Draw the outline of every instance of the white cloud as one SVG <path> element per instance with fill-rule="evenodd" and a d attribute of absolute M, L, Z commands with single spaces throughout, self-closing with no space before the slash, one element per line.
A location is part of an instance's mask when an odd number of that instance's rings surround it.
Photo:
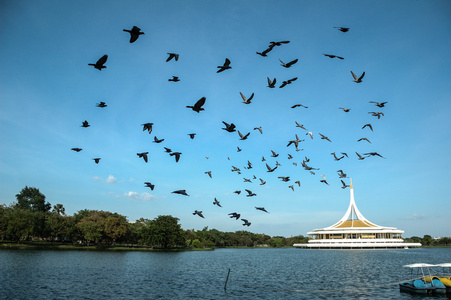
<path fill-rule="evenodd" d="M 130 200 L 132 200 L 149 201 L 157 199 L 157 197 L 148 193 L 144 192 L 140 194 L 137 192 L 133 191 L 129 191 L 129 192 L 123 194 L 123 196 L 127 197 Z"/>
<path fill-rule="evenodd" d="M 114 176 L 111 175 L 110 174 L 106 180 L 106 183 L 110 184 L 115 183 L 119 182 L 118 181 Z"/>
<path fill-rule="evenodd" d="M 414 213 L 413 215 L 408 217 L 404 217 L 403 219 L 408 220 L 423 220 L 427 218 L 425 215 Z"/>
<path fill-rule="evenodd" d="M 99 182 L 103 181 L 103 178 L 96 176 L 95 175 L 92 179 L 96 181 L 100 181 Z"/>

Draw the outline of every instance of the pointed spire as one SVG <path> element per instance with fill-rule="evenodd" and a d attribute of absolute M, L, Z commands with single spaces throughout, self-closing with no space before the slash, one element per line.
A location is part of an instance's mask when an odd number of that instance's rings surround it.
<path fill-rule="evenodd" d="M 350 185 L 350 189 L 353 189 L 352 178 L 350 178 L 350 182 L 351 180 Z"/>

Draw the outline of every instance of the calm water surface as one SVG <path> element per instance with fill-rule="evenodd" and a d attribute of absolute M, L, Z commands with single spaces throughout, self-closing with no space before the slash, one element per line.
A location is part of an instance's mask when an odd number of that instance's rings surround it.
<path fill-rule="evenodd" d="M 410 271 L 401 265 L 421 262 L 434 264 L 438 263 L 451 262 L 451 248 L 434 248 L 430 249 L 387 250 L 320 250 L 298 249 L 220 249 L 209 251 L 169 253 L 153 252 L 56 251 L 46 250 L 0 250 L 0 299 L 263 299 L 418 299 L 426 298 L 399 292 L 398 282 L 410 278 Z M 226 293 L 224 287 L 229 269 L 231 269 Z M 426 297 L 431 299 L 438 298 L 445 300 L 448 296 Z"/>

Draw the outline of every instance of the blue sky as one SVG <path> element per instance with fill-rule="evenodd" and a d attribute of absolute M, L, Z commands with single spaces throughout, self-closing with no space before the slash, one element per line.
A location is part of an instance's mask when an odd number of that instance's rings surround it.
<path fill-rule="evenodd" d="M 342 189 L 336 170 L 340 169 L 353 179 L 356 203 L 365 217 L 376 224 L 405 230 L 404 236 L 423 235 L 450 236 L 451 220 L 450 182 L 451 116 L 450 59 L 451 5 L 448 1 L 118 1 L 106 4 L 100 1 L 1 1 L 0 17 L 0 204 L 15 202 L 15 196 L 25 185 L 39 188 L 51 204 L 62 203 L 69 215 L 86 208 L 118 212 L 133 221 L 142 217 L 152 219 L 162 214 L 178 217 L 183 228 L 200 230 L 206 226 L 223 231 L 249 230 L 253 232 L 287 236 L 296 235 L 331 225 L 343 217 L 349 202 L 349 189 Z M 242 133 L 250 132 L 249 139 L 241 141 L 237 133 L 224 132 L 222 121 L 235 124 Z M 145 34 L 131 45 L 125 29 L 139 26 Z M 255 54 L 266 49 L 271 41 L 287 41 L 291 43 L 276 47 L 265 58 Z M 103 54 L 108 54 L 107 67 L 100 72 L 87 64 L 96 62 Z M 205 110 L 198 113 L 186 108 L 206 96 Z M 235 211 L 253 224 L 248 228 L 227 216 Z M 309 165 L 318 169 L 313 176 L 300 165 L 305 156 L 310 159 Z M 378 152 L 386 158 L 372 157 L 358 160 L 356 153 Z M 298 151 L 285 145 L 297 135 L 302 139 Z M 164 147 L 183 153 L 179 162 L 164 152 Z M 232 69 L 215 73 L 226 57 L 230 59 Z M 335 162 L 330 152 L 346 152 L 350 157 Z M 350 70 L 359 75 L 365 72 L 362 84 L 353 82 Z M 168 51 L 180 54 L 180 60 L 166 62 Z M 287 70 L 278 60 L 300 60 Z M 152 134 L 143 131 L 141 123 L 154 122 Z M 250 105 L 243 104 L 239 92 L 247 96 L 255 95 Z M 276 89 L 267 88 L 267 77 L 277 78 Z M 148 164 L 136 156 L 137 152 L 149 152 Z M 295 120 L 313 133 L 313 139 L 295 125 Z M 272 173 L 266 172 L 266 162 L 273 168 L 277 160 L 281 165 Z M 295 77 L 299 79 L 280 89 L 281 82 Z M 191 214 L 195 209 L 203 211 L 205 220 Z M 170 193 L 185 188 L 190 197 Z M 258 196 L 245 198 L 245 189 L 253 190 Z M 380 109 L 368 101 L 389 102 Z M 143 186 L 146 181 L 155 184 L 154 192 Z M 346 34 L 337 30 L 335 26 L 350 27 Z M 212 204 L 215 196 L 222 203 L 222 209 Z M 343 56 L 344 60 L 327 58 L 324 54 Z M 384 112 L 379 120 L 367 112 Z M 266 207 L 270 214 L 257 211 L 254 206 Z M 165 139 L 161 144 L 152 143 L 154 136 Z M 103 100 L 108 106 L 102 109 L 94 105 Z M 85 119 L 92 125 L 88 129 L 80 126 Z M 174 75 L 182 80 L 176 83 L 167 81 Z M 290 182 L 282 182 L 278 176 L 290 176 Z M 299 102 L 309 108 L 290 108 Z M 370 122 L 374 131 L 360 128 Z M 240 168 L 241 175 L 231 171 L 233 165 Z M 319 133 L 326 135 L 332 142 L 321 140 Z M 298 179 L 302 187 L 289 188 Z M 280 154 L 276 159 L 271 157 L 271 149 Z M 99 165 L 93 162 L 94 157 L 102 157 Z M 84 148 L 78 153 L 71 151 L 72 147 Z M 258 178 L 247 184 L 242 178 Z M 244 169 L 249 159 L 253 169 Z M 372 143 L 357 140 L 366 136 Z M 338 107 L 351 108 L 347 114 Z M 252 128 L 262 126 L 263 134 Z M 319 182 L 325 176 L 329 185 Z M 267 181 L 260 186 L 258 177 Z M 197 133 L 191 141 L 188 133 Z"/>

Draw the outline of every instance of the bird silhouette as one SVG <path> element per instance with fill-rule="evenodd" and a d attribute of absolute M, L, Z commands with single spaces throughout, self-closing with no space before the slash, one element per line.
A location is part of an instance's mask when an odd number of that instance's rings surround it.
<path fill-rule="evenodd" d="M 211 171 L 207 171 L 203 173 L 210 175 L 208 176 L 211 178 L 212 178 Z"/>
<path fill-rule="evenodd" d="M 144 126 L 143 127 L 143 131 L 147 130 L 149 134 L 151 134 L 153 127 L 153 123 L 145 123 L 140 125 Z"/>
<path fill-rule="evenodd" d="M 255 196 L 257 195 L 251 191 L 247 189 L 244 190 L 249 194 L 247 195 L 246 196 L 246 197 L 250 197 Z"/>
<path fill-rule="evenodd" d="M 175 59 L 175 61 L 178 61 L 179 57 L 179 54 L 173 53 L 167 53 L 169 56 L 166 61 L 167 62 L 168 62 L 173 59 Z"/>
<path fill-rule="evenodd" d="M 269 88 L 275 88 L 276 80 L 276 78 L 273 79 L 275 80 L 271 81 L 269 77 L 267 77 L 268 85 Z"/>
<path fill-rule="evenodd" d="M 189 196 L 186 192 L 186 190 L 177 190 L 170 193 L 178 194 L 182 195 Z"/>
<path fill-rule="evenodd" d="M 96 106 L 97 107 L 104 108 L 108 106 L 104 103 L 106 102 L 99 102 L 101 103 L 97 103 Z"/>
<path fill-rule="evenodd" d="M 198 113 L 199 113 L 199 112 L 204 110 L 205 109 L 201 107 L 205 104 L 206 100 L 206 97 L 203 97 L 197 101 L 194 106 L 187 106 L 185 107 L 190 108 L 194 111 Z"/>
<path fill-rule="evenodd" d="M 336 152 L 333 152 L 330 154 L 334 156 L 334 160 L 337 161 L 338 161 L 344 158 L 344 156 L 342 156 L 338 158 L 335 153 Z"/>
<path fill-rule="evenodd" d="M 290 177 L 288 176 L 279 176 L 281 177 L 277 177 L 279 178 L 283 181 L 286 182 L 290 181 Z"/>
<path fill-rule="evenodd" d="M 347 176 L 342 170 L 339 170 L 337 171 L 339 178 L 347 178 Z"/>
<path fill-rule="evenodd" d="M 149 182 L 144 182 L 146 188 L 147 187 L 148 187 L 152 190 L 154 190 L 155 185 Z"/>
<path fill-rule="evenodd" d="M 241 225 L 245 226 L 249 226 L 252 224 L 246 219 L 241 219 L 244 223 Z"/>
<path fill-rule="evenodd" d="M 191 133 L 186 135 L 189 135 L 191 139 L 195 139 L 194 138 L 196 134 L 197 133 Z"/>
<path fill-rule="evenodd" d="M 343 180 L 341 180 L 341 181 L 342 185 L 342 189 L 344 189 L 348 187 L 350 186 L 348 184 L 347 186 Z"/>
<path fill-rule="evenodd" d="M 237 190 L 233 192 L 237 194 L 239 195 L 241 192 L 241 190 Z"/>
<path fill-rule="evenodd" d="M 99 163 L 101 158 L 93 158 L 93 159 L 97 165 Z"/>
<path fill-rule="evenodd" d="M 272 154 L 271 157 L 277 157 L 280 155 L 278 154 L 272 150 L 271 151 Z"/>
<path fill-rule="evenodd" d="M 307 130 L 304 126 L 300 124 L 296 121 L 295 120 L 296 127 L 298 127 L 302 129 Z M 313 138 L 312 135 L 311 137 Z"/>
<path fill-rule="evenodd" d="M 165 147 L 164 146 L 165 152 L 170 153 L 173 151 L 169 148 Z"/>
<path fill-rule="evenodd" d="M 195 210 L 195 213 L 194 211 L 193 215 L 197 215 L 202 218 L 204 218 L 203 213 L 202 215 L 202 211 Z"/>
<path fill-rule="evenodd" d="M 256 127 L 252 130 L 258 130 L 262 135 L 262 127 Z"/>
<path fill-rule="evenodd" d="M 236 126 L 233 123 L 229 124 L 223 121 L 222 120 L 223 124 L 227 127 L 221 129 L 228 131 L 226 132 L 235 132 L 236 130 L 235 131 Z"/>
<path fill-rule="evenodd" d="M 373 103 L 380 108 L 385 107 L 385 104 L 389 102 L 381 102 L 381 103 L 373 101 L 368 102 L 371 103 Z"/>
<path fill-rule="evenodd" d="M 227 214 L 231 217 L 229 218 L 235 218 L 237 221 L 240 217 L 240 214 L 239 214 L 235 212 Z"/>
<path fill-rule="evenodd" d="M 146 163 L 148 162 L 148 152 L 145 152 L 141 153 L 137 153 L 137 154 L 139 158 L 143 158 Z"/>
<path fill-rule="evenodd" d="M 368 153 L 364 153 L 364 155 L 371 156 L 378 156 L 385 159 L 386 158 L 376 152 L 370 152 Z"/>
<path fill-rule="evenodd" d="M 320 181 L 320 182 L 325 183 L 327 185 L 329 185 L 325 179 L 321 180 Z"/>
<path fill-rule="evenodd" d="M 381 116 L 383 116 L 385 115 L 381 112 L 367 112 L 373 116 L 377 117 L 379 120 Z"/>
<path fill-rule="evenodd" d="M 244 182 L 252 183 L 252 181 L 250 179 L 244 178 L 243 177 Z"/>
<path fill-rule="evenodd" d="M 163 139 L 158 139 L 155 135 L 154 137 L 154 141 L 152 141 L 156 143 L 160 143 L 165 140 Z"/>
<path fill-rule="evenodd" d="M 271 43 L 270 41 L 270 47 L 279 46 L 283 45 L 281 44 L 287 44 L 291 42 L 289 41 L 284 41 L 276 42 L 272 41 Z"/>
<path fill-rule="evenodd" d="M 264 212 L 269 213 L 264 207 L 255 207 L 256 209 Z"/>
<path fill-rule="evenodd" d="M 313 133 L 311 132 L 307 132 L 306 135 L 308 135 L 312 138 L 310 139 L 313 139 Z"/>
<path fill-rule="evenodd" d="M 274 46 L 270 46 L 262 52 L 257 52 L 255 53 L 263 57 L 267 57 L 267 53 L 268 53 L 272 50 Z"/>
<path fill-rule="evenodd" d="M 296 185 L 297 183 L 299 187 L 301 186 L 301 182 L 299 181 L 295 181 Z"/>
<path fill-rule="evenodd" d="M 172 76 L 172 79 L 168 79 L 168 81 L 176 82 L 180 81 L 179 77 L 175 76 Z"/>
<path fill-rule="evenodd" d="M 216 67 L 220 69 L 216 72 L 218 73 L 223 72 L 225 70 L 233 68 L 231 66 L 230 68 L 230 63 L 231 63 L 229 59 L 227 58 L 225 59 L 225 63 L 221 66 Z"/>
<path fill-rule="evenodd" d="M 364 71 L 360 77 L 358 77 L 351 71 L 352 76 L 353 76 L 355 84 L 356 83 L 361 83 L 363 78 L 365 74 L 365 73 Z"/>
<path fill-rule="evenodd" d="M 308 107 L 301 104 L 296 104 L 292 106 L 291 107 L 291 108 L 295 108 L 300 107 L 308 108 Z"/>
<path fill-rule="evenodd" d="M 286 68 L 290 68 L 293 65 L 299 60 L 297 59 L 293 60 L 287 63 L 285 63 L 279 59 L 279 62 L 280 60 L 282 66 Z"/>
<path fill-rule="evenodd" d="M 340 31 L 343 32 L 348 32 L 350 28 L 342 27 L 333 27 L 336 28 Z"/>
<path fill-rule="evenodd" d="M 362 160 L 366 157 L 361 156 L 359 153 L 355 152 L 358 157 L 359 160 Z"/>
<path fill-rule="evenodd" d="M 252 95 L 248 98 L 247 98 L 240 92 L 241 97 L 242 97 L 244 105 L 245 104 L 250 104 L 252 99 L 253 99 L 254 95 L 254 93 L 252 93 Z"/>
<path fill-rule="evenodd" d="M 344 108 L 341 107 L 338 109 L 342 109 L 345 113 L 346 111 L 346 113 L 350 111 L 352 109 Z"/>
<path fill-rule="evenodd" d="M 342 60 L 345 58 L 335 55 L 327 54 L 323 54 L 323 55 L 328 57 L 331 58 L 340 58 L 338 59 Z"/>
<path fill-rule="evenodd" d="M 126 29 L 123 29 L 124 32 L 126 32 L 130 33 L 130 41 L 128 42 L 132 43 L 136 41 L 139 37 L 140 35 L 144 35 L 144 32 L 141 32 L 141 29 L 139 27 L 135 26 L 132 26 L 134 27 L 130 30 Z"/>
<path fill-rule="evenodd" d="M 177 162 L 178 162 L 180 158 L 180 155 L 183 153 L 179 152 L 173 152 L 169 154 L 171 155 L 169 156 L 175 156 L 176 163 Z"/>
<path fill-rule="evenodd" d="M 276 166 L 273 168 L 271 168 L 266 162 L 267 172 L 272 172 L 277 169 L 278 166 Z"/>
<path fill-rule="evenodd" d="M 238 133 L 240 137 L 240 140 L 246 140 L 250 134 L 250 132 L 245 135 L 241 134 L 241 133 L 238 129 Z"/>
<path fill-rule="evenodd" d="M 71 148 L 71 150 L 78 152 L 82 151 L 82 148 Z"/>
<path fill-rule="evenodd" d="M 89 122 L 85 120 L 84 122 L 83 120 L 81 127 L 88 128 L 86 127 L 90 127 L 90 126 Z"/>
<path fill-rule="evenodd" d="M 288 84 L 290 84 L 298 79 L 297 78 L 297 77 L 290 79 L 286 81 L 283 81 L 281 85 L 280 84 L 279 88 L 283 88 L 284 87 Z"/>
<path fill-rule="evenodd" d="M 372 132 L 373 130 L 372 125 L 370 124 L 366 124 L 361 128 L 364 129 L 366 127 L 370 128 Z"/>
<path fill-rule="evenodd" d="M 367 141 L 368 143 L 372 143 L 369 141 L 370 140 L 365 137 L 361 138 L 357 141 L 359 142 L 363 140 Z"/>
<path fill-rule="evenodd" d="M 92 66 L 97 69 L 101 71 L 103 68 L 107 68 L 107 67 L 103 65 L 105 64 L 108 58 L 108 55 L 104 54 L 106 55 L 102 56 L 95 64 L 89 63 L 91 64 L 87 64 L 91 66 Z"/>
<path fill-rule="evenodd" d="M 327 137 L 323 135 L 320 133 L 318 134 L 322 137 L 320 138 L 326 140 L 330 142 L 332 141 Z"/>
<path fill-rule="evenodd" d="M 215 197 L 214 200 L 213 204 L 218 206 L 221 207 L 222 207 L 220 204 L 220 203 Z"/>
<path fill-rule="evenodd" d="M 241 152 L 243 150 L 237 146 L 237 152 Z"/>
<path fill-rule="evenodd" d="M 260 185 L 262 185 L 266 184 L 266 181 L 262 180 L 264 179 L 259 178 L 260 182 L 261 181 Z"/>

